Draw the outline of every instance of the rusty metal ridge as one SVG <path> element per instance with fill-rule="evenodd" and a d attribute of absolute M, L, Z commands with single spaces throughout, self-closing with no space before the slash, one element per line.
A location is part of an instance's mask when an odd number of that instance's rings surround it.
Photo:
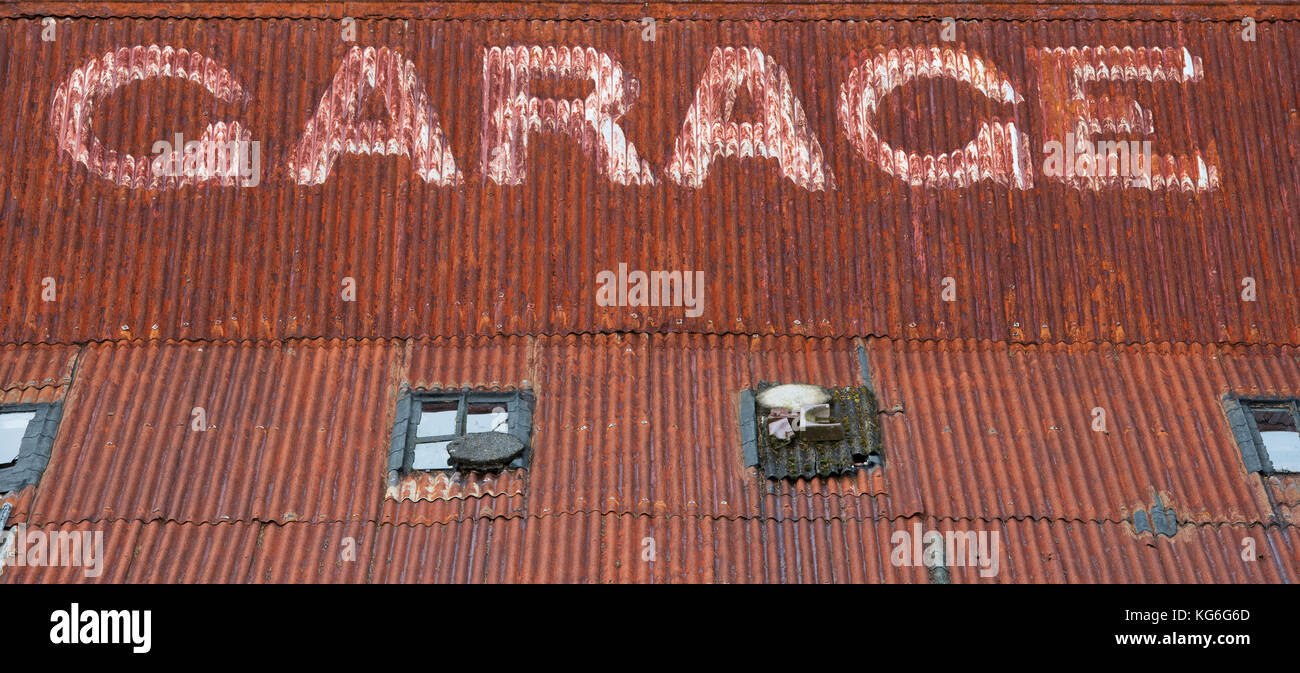
<path fill-rule="evenodd" d="M 214 520 L 167 517 L 131 517 L 127 516 L 89 517 L 43 520 L 38 526 L 65 526 L 87 524 L 113 524 L 117 523 L 164 524 L 183 526 L 218 526 L 232 524 L 267 526 L 310 525 L 364 525 L 404 527 L 440 527 L 468 522 L 495 521 L 538 521 L 551 518 L 581 516 L 613 516 L 653 520 L 803 523 L 836 521 L 857 523 L 902 521 L 922 517 L 941 523 L 998 523 L 1021 522 L 1059 524 L 1132 524 L 1132 517 L 1079 517 L 1022 515 L 1000 516 L 959 516 L 931 514 L 919 511 L 909 513 L 879 514 L 864 516 L 849 514 L 779 516 L 771 514 L 723 514 L 671 512 L 652 513 L 606 508 L 568 509 L 534 513 L 484 514 L 462 513 L 444 520 L 390 520 L 378 518 L 306 520 L 293 520 L 259 517 Z M 1225 527 L 1257 527 L 1263 529 L 1277 529 L 1300 528 L 1300 525 L 1284 520 L 1253 521 L 1241 519 L 1198 522 L 1194 521 L 1178 521 L 1178 529 L 1217 529 Z M 26 516 L 17 521 L 11 514 L 11 522 L 26 522 Z"/>
<path fill-rule="evenodd" d="M 722 331 L 672 330 L 661 328 L 636 330 L 613 328 L 559 331 L 517 331 L 471 334 L 442 333 L 370 336 L 317 334 L 268 337 L 186 337 L 182 338 L 164 337 L 99 338 L 70 340 L 54 339 L 7 341 L 0 339 L 0 346 L 56 346 L 81 348 L 102 345 L 146 346 L 151 345 L 286 345 L 315 341 L 336 343 L 341 345 L 461 340 L 465 341 L 519 338 L 532 340 L 556 338 L 598 336 L 637 336 L 664 337 L 696 335 L 704 337 L 735 337 L 748 339 L 779 338 L 795 338 L 813 341 L 839 341 L 872 340 L 903 344 L 952 343 L 957 341 L 977 345 L 996 345 L 1036 348 L 1069 347 L 1073 350 L 1088 346 L 1126 348 L 1149 346 L 1205 346 L 1217 348 L 1248 348 L 1268 346 L 1300 347 L 1300 343 L 1281 340 L 1258 342 L 1235 340 L 1193 341 L 1183 340 L 1145 340 L 1127 339 L 1120 341 L 1099 338 L 1080 340 L 1057 339 L 1049 341 L 994 339 L 979 337 L 953 337 L 892 335 L 884 332 L 825 334 L 798 334 L 726 330 Z"/>
<path fill-rule="evenodd" d="M 74 17 L 79 18 L 200 18 L 433 19 L 638 20 L 646 16 L 661 19 L 730 19 L 788 21 L 823 20 L 867 20 L 939 18 L 1001 20 L 1082 19 L 1099 20 L 1239 20 L 1248 16 L 1258 21 L 1300 19 L 1300 6 L 1285 0 L 1264 0 L 1240 4 L 1227 0 L 1184 1 L 1180 0 L 1091 0 L 1078 2 L 1039 0 L 1016 2 L 900 2 L 896 1 L 840 2 L 777 2 L 746 3 L 723 0 L 697 0 L 677 2 L 575 2 L 499 0 L 486 2 L 469 0 L 430 3 L 356 2 L 276 2 L 254 1 L 169 3 L 146 0 L 120 0 L 112 2 L 77 2 L 57 1 L 17 2 L 0 5 L 0 18 Z"/>

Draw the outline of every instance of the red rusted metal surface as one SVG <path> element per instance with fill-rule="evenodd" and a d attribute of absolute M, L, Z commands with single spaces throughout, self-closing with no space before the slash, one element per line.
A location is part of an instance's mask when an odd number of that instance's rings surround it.
<path fill-rule="evenodd" d="M 366 523 L 192 524 L 117 521 L 106 525 L 84 524 L 40 527 L 40 533 L 103 530 L 105 563 L 102 574 L 86 578 L 82 567 L 7 567 L 0 583 L 103 582 L 305 582 L 387 583 L 616 582 L 622 583 L 755 582 L 860 583 L 931 581 L 924 566 L 891 564 L 892 537 L 899 532 L 963 530 L 948 523 L 917 517 L 873 521 L 680 518 L 583 514 L 570 514 L 539 518 L 475 519 L 436 525 L 393 525 Z M 1135 535 L 1126 525 L 1107 522 L 1011 520 L 991 523 L 1003 554 L 995 576 L 982 576 L 976 566 L 950 567 L 951 582 L 1128 583 L 1293 583 L 1300 580 L 1294 561 L 1300 546 L 1294 527 L 1232 526 L 1184 526 L 1174 538 Z M 1257 552 L 1252 560 L 1241 558 L 1242 539 L 1254 539 Z"/>
<path fill-rule="evenodd" d="M 741 464 L 737 393 L 761 380 L 816 380 L 832 385 L 853 385 L 860 377 L 855 344 L 848 340 L 782 340 L 768 344 L 743 338 L 708 336 L 596 336 L 366 342 L 300 341 L 259 344 L 129 343 L 93 344 L 80 349 L 77 382 L 70 391 L 53 455 L 28 518 L 35 523 L 119 519 L 217 523 L 227 521 L 373 521 L 441 523 L 464 517 L 598 512 L 738 517 L 772 513 L 868 517 L 887 512 L 888 474 L 873 473 L 795 484 L 769 483 Z M 398 394 L 403 385 L 418 389 L 445 387 L 528 388 L 537 394 L 532 433 L 538 450 L 528 470 L 453 482 L 434 476 L 404 479 L 397 488 L 385 488 L 387 452 Z M 205 430 L 195 430 L 195 408 L 202 409 Z"/>
<path fill-rule="evenodd" d="M 1273 514 L 1260 477 L 1246 472 L 1220 402 L 1226 392 L 1241 392 L 1239 380 L 1224 371 L 1220 350 L 1195 346 L 1091 347 L 1026 347 L 962 342 L 872 342 L 869 348 L 881 408 L 902 408 L 900 413 L 884 415 L 881 425 L 896 458 L 886 471 L 892 500 L 932 515 L 959 519 L 1030 518 L 1121 521 L 1152 505 L 1157 494 L 1178 513 L 1179 520 L 1206 523 L 1268 522 Z M 1297 379 L 1278 373 L 1269 382 L 1292 395 L 1300 394 Z M 1105 413 L 1105 431 L 1094 430 L 1095 408 Z M 1264 352 L 1254 351 L 1245 359 L 1266 361 Z"/>
<path fill-rule="evenodd" d="M 95 2 L 70 2 L 65 0 L 10 3 L 0 7 L 0 17 L 39 17 L 43 16 L 173 18 L 262 18 L 475 19 L 588 20 L 593 18 L 638 20 L 644 17 L 687 19 L 797 20 L 935 19 L 945 17 L 992 20 L 1066 18 L 1194 20 L 1221 19 L 1239 21 L 1243 15 L 1266 19 L 1296 18 L 1296 7 L 1287 0 L 1257 0 L 1251 3 L 1234 0 L 1147 0 L 1137 3 L 1120 0 L 1023 0 L 1016 2 L 980 2 L 942 0 L 896 1 L 829 0 L 818 2 L 779 1 L 758 3 L 746 0 L 661 0 L 643 3 L 636 0 L 602 0 L 598 2 L 452 0 L 448 2 L 393 2 L 373 0 L 346 2 L 288 2 L 201 0 L 177 4 L 142 0 Z"/>
<path fill-rule="evenodd" d="M 338 22 L 321 20 L 69 21 L 58 22 L 58 40 L 42 43 L 38 20 L 5 20 L 1 116 L 12 133 L 0 163 L 0 184 L 7 195 L 1 240 L 17 261 L 0 269 L 5 303 L 0 339 L 10 343 L 148 339 L 365 338 L 628 331 L 991 339 L 1030 342 L 1300 343 L 1296 245 L 1281 225 L 1296 207 L 1297 58 L 1293 22 L 1260 22 L 1256 42 L 1243 41 L 1239 22 L 994 21 L 962 23 L 950 44 L 929 21 L 660 21 L 653 41 L 643 41 L 639 22 L 362 21 L 354 43 L 341 40 Z M 1133 188 L 1044 175 L 1045 143 L 1070 131 L 1152 142 L 1151 184 Z M 250 138 L 260 143 L 261 176 L 253 187 L 212 179 L 179 186 L 150 173 L 152 143 L 178 134 L 197 141 Z M 623 307 L 597 304 L 597 275 L 625 263 L 632 269 L 704 269 L 704 308 L 697 317 L 677 306 Z M 64 300 L 40 301 L 45 278 L 57 280 Z M 1259 301 L 1240 300 L 1245 278 L 1257 283 Z M 343 300 L 345 278 L 353 283 L 357 301 Z M 942 300 L 949 278 L 957 300 Z"/>
<path fill-rule="evenodd" d="M 0 6 L 0 248 L 0 402 L 65 402 L 52 458 L 39 485 L 4 497 L 24 531 L 104 533 L 104 573 L 73 567 L 3 567 L 0 582 L 941 582 L 921 565 L 892 562 L 898 532 L 979 530 L 1001 536 L 998 573 L 952 564 L 951 582 L 1297 582 L 1299 478 L 1247 473 L 1220 404 L 1225 393 L 1300 397 L 1300 311 L 1294 219 L 1300 188 L 1297 6 L 1283 3 L 742 3 L 186 3 L 33 3 Z M 767 480 L 742 460 L 738 394 L 764 380 L 857 386 L 866 375 L 880 399 L 885 467 L 845 477 L 793 482 Z M 458 480 L 423 473 L 387 483 L 387 451 L 402 388 L 532 389 L 534 455 L 528 469 Z M 622 268 L 704 270 L 702 312 L 678 306 L 608 306 L 597 300 L 600 273 Z M 1071 137 L 1151 140 L 1149 175 L 1048 175 L 1045 142 Z M 188 156 L 175 134 L 203 149 L 260 142 L 256 176 L 174 171 Z M 1177 518 L 1173 536 L 1139 531 L 1133 514 L 1160 506 Z M 1255 42 L 1240 39 L 1245 14 L 1259 19 Z M 940 37 L 943 16 L 960 18 L 953 41 Z M 357 17 L 355 40 L 341 37 L 342 17 Z M 45 15 L 57 16 L 55 40 L 42 40 Z M 657 17 L 654 41 L 644 40 L 642 16 Z"/>
<path fill-rule="evenodd" d="M 127 526 L 155 551 L 135 553 L 127 574 L 142 581 L 178 578 L 232 581 L 926 581 L 925 569 L 890 565 L 888 536 L 922 514 L 931 528 L 1002 530 L 1009 572 L 994 579 L 1035 581 L 1293 581 L 1295 560 L 1288 501 L 1271 511 L 1265 487 L 1285 496 L 1295 484 L 1246 473 L 1218 401 L 1224 393 L 1298 395 L 1294 349 L 1239 346 L 1034 346 L 988 343 L 679 335 L 587 336 L 358 342 L 310 340 L 257 344 L 116 343 L 46 350 L 47 375 L 29 366 L 15 380 L 64 376 L 71 357 L 78 363 L 51 463 L 36 493 L 18 500 L 15 520 L 40 527 Z M 534 460 L 527 471 L 418 497 L 384 490 L 386 457 L 396 397 L 401 386 L 527 387 L 535 391 Z M 884 470 L 810 482 L 770 482 L 742 464 L 736 393 L 762 380 L 798 380 L 845 386 L 861 380 L 857 346 L 862 345 L 883 413 Z M 1153 507 L 1156 497 L 1173 510 L 1181 527 L 1173 538 L 1135 535 L 1133 512 Z M 1272 565 L 1240 567 L 1238 528 L 1281 540 L 1266 549 Z M 1075 540 L 1085 534 L 1097 554 L 1118 544 L 1144 548 L 1118 566 L 1090 562 Z M 328 562 L 345 536 L 362 545 L 372 566 Z M 644 537 L 655 537 L 666 563 L 635 564 Z M 1110 410 L 1108 433 L 1090 429 L 1090 410 L 1098 405 Z M 221 532 L 258 547 L 229 549 L 211 536 Z M 195 431 L 191 409 L 206 404 L 208 427 Z M 15 577 L 43 577 L 35 568 Z M 260 534 L 235 531 L 264 525 Z"/>

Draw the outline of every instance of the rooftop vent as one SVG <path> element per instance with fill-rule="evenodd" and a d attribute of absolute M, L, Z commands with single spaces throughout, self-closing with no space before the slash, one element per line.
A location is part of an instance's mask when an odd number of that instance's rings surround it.
<path fill-rule="evenodd" d="M 807 384 L 777 384 L 761 382 L 755 390 L 742 392 L 741 422 L 746 464 L 759 467 L 769 479 L 788 479 L 826 477 L 851 473 L 862 467 L 873 467 L 883 464 L 876 400 L 869 386 L 830 388 Z"/>
<path fill-rule="evenodd" d="M 773 386 L 762 391 L 755 397 L 758 404 L 765 409 L 782 408 L 797 408 L 803 406 L 819 405 L 828 403 L 831 398 L 829 390 L 820 386 L 805 384 L 785 384 Z"/>

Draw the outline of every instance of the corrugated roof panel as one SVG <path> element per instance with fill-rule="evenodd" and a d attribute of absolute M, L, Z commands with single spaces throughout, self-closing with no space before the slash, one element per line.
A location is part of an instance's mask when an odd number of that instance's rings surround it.
<path fill-rule="evenodd" d="M 131 523 L 135 528 L 130 561 L 130 571 L 124 581 L 132 583 L 239 583 L 251 581 L 254 577 L 250 571 L 255 556 L 260 554 L 262 525 L 253 523 L 186 524 L 153 521 Z M 304 548 L 294 550 L 295 554 L 309 551 Z M 121 562 L 109 556 L 108 563 Z M 112 532 L 120 529 L 115 523 Z"/>
<path fill-rule="evenodd" d="M 522 339 L 392 342 L 297 341 L 261 344 L 113 343 L 86 346 L 32 521 L 47 522 L 128 518 L 187 522 L 380 520 L 396 522 L 443 523 L 462 518 L 586 512 L 705 514 L 728 517 L 784 512 L 783 516 L 873 516 L 890 508 L 874 499 L 888 491 L 888 474 L 862 472 L 837 479 L 771 483 L 743 465 L 737 423 L 738 392 L 755 384 L 750 362 L 808 381 L 851 382 L 857 377 L 856 345 L 849 341 L 789 341 L 789 354 L 758 353 L 758 343 L 739 337 L 618 335 L 542 339 L 534 346 Z M 399 386 L 440 381 L 445 367 L 461 372 L 456 384 L 480 387 L 521 385 L 524 360 L 535 361 L 534 458 L 529 470 L 491 477 L 468 476 L 433 501 L 385 496 L 386 458 Z M 194 430 L 201 407 L 207 429 Z"/>
<path fill-rule="evenodd" d="M 787 374 L 789 380 L 852 384 L 859 364 L 854 344 L 846 340 L 790 340 L 789 351 L 766 351 L 749 338 L 682 335 L 594 335 L 539 338 L 538 343 L 538 406 L 534 415 L 536 451 L 530 477 L 529 511 L 537 514 L 574 511 L 637 513 L 706 514 L 729 517 L 756 515 L 768 508 L 877 510 L 871 499 L 886 490 L 885 484 L 864 470 L 851 476 L 791 484 L 770 482 L 743 464 L 739 427 L 739 392 L 757 384 L 756 369 Z"/>
<path fill-rule="evenodd" d="M 1184 522 L 1258 522 L 1273 516 L 1262 480 L 1246 472 L 1219 402 L 1235 379 L 1251 390 L 1246 374 L 1226 375 L 1222 360 L 1251 359 L 1268 372 L 1268 350 L 1223 356 L 1204 346 L 1080 347 L 872 340 L 865 348 L 880 403 L 886 467 L 841 478 L 787 483 L 767 480 L 743 464 L 738 425 L 738 392 L 775 373 L 790 380 L 846 385 L 861 379 L 856 340 L 757 339 L 692 335 L 591 335 L 495 344 L 305 341 L 264 344 L 98 344 L 85 347 L 51 461 L 30 516 L 36 522 L 129 518 L 184 521 L 374 521 L 443 523 L 463 518 L 590 512 L 690 516 L 860 519 L 921 513 L 947 518 L 1023 518 L 1125 521 L 1160 498 Z M 528 357 L 535 363 L 534 459 L 528 470 L 515 476 L 468 480 L 443 501 L 399 501 L 385 497 L 386 454 L 399 385 L 438 373 L 413 373 L 407 357 L 413 363 L 483 359 L 481 367 L 466 369 L 462 382 L 493 385 L 517 379 L 497 373 Z M 207 430 L 193 431 L 195 406 L 207 414 Z M 1093 431 L 1096 407 L 1106 411 L 1106 431 Z M 512 483 L 500 496 L 492 496 L 503 479 Z"/>
<path fill-rule="evenodd" d="M 560 583 L 595 583 L 599 576 L 601 521 L 598 514 L 586 513 L 535 518 L 481 519 L 455 524 L 380 526 L 377 549 L 372 570 L 372 581 L 387 583 L 543 582 Z"/>
<path fill-rule="evenodd" d="M 604 582 L 700 583 L 801 582 L 805 583 L 926 582 L 925 568 L 893 565 L 889 562 L 890 540 L 894 524 L 887 520 L 847 521 L 837 519 L 821 520 L 728 519 L 631 516 L 606 515 Z"/>
<path fill-rule="evenodd" d="M 1300 350 L 1289 347 L 1266 347 L 1250 348 L 1239 346 L 1223 347 L 1221 360 L 1227 378 L 1224 394 L 1263 396 L 1274 396 L 1282 398 L 1300 398 Z M 1266 482 L 1272 498 L 1287 521 L 1297 523 L 1296 515 L 1300 513 L 1300 475 L 1288 474 L 1278 474 L 1267 478 Z"/>
<path fill-rule="evenodd" d="M 655 41 L 643 41 L 638 21 L 360 21 L 355 44 L 339 40 L 337 22 L 321 20 L 61 20 L 55 42 L 42 42 L 37 20 L 1 20 L 0 123 L 14 130 L 0 156 L 4 216 L 0 242 L 16 262 L 0 268 L 6 315 L 0 318 L 0 342 L 79 342 L 108 339 L 249 339 L 650 331 L 992 339 L 1035 342 L 1150 341 L 1300 343 L 1296 244 L 1278 222 L 1297 207 L 1297 86 L 1291 73 L 1300 69 L 1295 22 L 1260 22 L 1256 42 L 1243 42 L 1238 21 L 962 21 L 954 43 L 939 42 L 934 21 L 660 21 Z M 998 69 L 1020 102 L 1002 104 L 948 78 L 911 79 L 881 99 L 874 118 L 880 142 L 912 152 L 950 153 L 991 123 L 988 143 L 1025 141 L 1026 158 L 996 154 L 934 163 L 936 185 L 956 166 L 1042 171 L 1043 144 L 1060 129 L 1063 90 L 1046 72 L 1073 64 L 1123 80 L 1080 84 L 1085 102 L 1131 126 L 1152 127 L 1153 152 L 1194 191 L 1082 190 L 1037 175 L 1027 191 L 988 181 L 960 189 L 908 185 L 895 174 L 930 180 L 929 173 L 869 164 L 840 118 L 840 86 L 879 49 L 886 65 L 915 45 L 933 47 L 954 61 L 977 57 Z M 640 84 L 618 124 L 626 157 L 632 145 L 653 171 L 655 186 L 615 185 L 600 171 L 602 152 L 553 133 L 531 134 L 513 186 L 487 178 L 494 136 L 484 123 L 483 49 L 498 45 L 587 45 L 617 61 Z M 425 93 L 463 180 L 453 187 L 424 182 L 406 157 L 338 157 L 321 185 L 296 185 L 287 167 L 302 134 L 323 96 L 353 47 L 397 49 Z M 707 84 L 715 47 L 756 47 L 773 60 L 761 79 L 791 111 L 796 98 L 808 123 L 766 139 L 775 154 L 816 138 L 836 188 L 809 192 L 769 159 L 717 158 L 699 190 L 671 184 L 672 156 L 701 84 Z M 209 125 L 235 121 L 260 143 L 264 172 L 257 187 L 192 186 L 156 191 L 113 187 L 111 154 L 91 161 L 88 129 L 107 149 L 147 156 L 155 141 L 179 133 L 197 140 Z M 148 78 L 87 101 L 85 121 L 53 108 L 57 88 L 92 59 L 181 65 L 161 44 L 213 59 L 208 81 Z M 596 300 L 598 272 L 628 269 L 705 271 L 704 312 L 693 318 L 684 307 L 601 306 Z M 592 83 L 537 78 L 533 96 L 582 96 Z M 744 93 L 734 109 L 741 120 L 759 118 Z M 132 81 L 124 69 L 84 92 Z M 57 281 L 58 302 L 40 301 L 46 278 Z M 1247 276 L 1256 282 L 1258 302 L 1240 299 Z M 376 138 L 357 138 L 371 150 L 394 151 Z M 376 98 L 357 108 L 364 115 L 383 113 Z M 356 301 L 344 300 L 346 278 L 354 281 Z"/>
<path fill-rule="evenodd" d="M 538 343 L 539 385 L 534 434 L 537 446 L 555 448 L 536 451 L 531 479 L 530 511 L 542 513 L 579 510 L 645 512 L 708 512 L 720 514 L 738 514 L 753 511 L 753 479 L 741 469 L 735 400 L 740 384 L 746 380 L 745 341 L 735 338 L 675 338 L 668 341 L 643 335 L 545 338 Z"/>
<path fill-rule="evenodd" d="M 791 582 L 820 583 L 933 582 L 940 578 L 911 556 L 911 535 L 985 532 L 992 563 L 946 551 L 947 577 L 951 582 L 1123 583 L 1296 583 L 1300 541 L 1293 527 L 1183 525 L 1172 538 L 1133 534 L 1131 526 L 1116 523 L 1013 520 L 964 526 L 917 517 L 860 521 L 824 520 L 718 519 L 695 517 L 578 514 L 531 518 L 481 519 L 437 525 L 380 525 L 364 523 L 188 524 L 154 521 L 48 525 L 33 530 L 42 534 L 103 531 L 103 571 L 88 577 L 84 565 L 5 567 L 0 573 L 0 584 L 71 582 L 217 582 L 476 583 L 525 582 L 718 583 Z M 1253 557 L 1242 541 L 1253 540 Z"/>
<path fill-rule="evenodd" d="M 179 583 L 212 582 L 233 583 L 249 581 L 253 556 L 258 552 L 260 524 L 234 523 L 200 525 L 119 520 L 104 522 L 84 522 L 30 526 L 22 529 L 29 542 L 22 546 L 23 565 L 16 565 L 17 552 L 0 573 L 0 583 Z M 48 549 L 61 548 L 63 554 L 72 551 L 76 561 L 62 555 L 57 561 Z M 81 536 L 76 543 L 59 538 L 68 535 Z"/>
<path fill-rule="evenodd" d="M 475 495 L 467 494 L 456 497 L 434 500 L 395 499 L 390 497 L 384 499 L 380 521 L 388 523 L 430 524 L 445 523 L 468 519 L 524 516 L 528 513 L 530 492 L 525 482 L 522 493 L 510 495 Z M 471 476 L 464 479 L 472 484 L 476 479 Z"/>
<path fill-rule="evenodd" d="M 411 342 L 406 360 L 404 383 L 415 389 L 427 390 L 472 388 L 477 389 L 528 389 L 536 378 L 535 339 L 523 337 L 488 338 L 477 337 L 415 340 Z"/>
<path fill-rule="evenodd" d="M 901 405 L 901 413 L 884 415 L 882 422 L 889 460 L 886 472 L 892 505 L 945 518 L 1003 519 L 1024 517 L 1119 522 L 1130 518 L 1135 510 L 1152 506 L 1157 494 L 1178 513 L 1178 521 L 1230 523 L 1270 521 L 1271 511 L 1259 477 L 1247 473 L 1219 402 L 1228 385 L 1216 350 L 1199 346 L 1025 346 L 966 342 L 905 342 L 872 339 L 869 346 L 872 374 L 882 410 Z"/>
<path fill-rule="evenodd" d="M 77 347 L 28 345 L 20 346 L 9 345 L 0 347 L 0 405 L 49 403 L 65 399 L 77 358 Z M 0 506 L 11 504 L 10 523 L 25 521 L 36 492 L 35 485 L 0 495 Z"/>
<path fill-rule="evenodd" d="M 111 519 L 170 520 L 193 522 L 375 519 L 384 489 L 385 452 L 391 431 L 402 343 L 303 342 L 258 344 L 99 344 L 86 347 L 32 517 L 37 522 Z"/>
<path fill-rule="evenodd" d="M 949 570 L 953 583 L 993 582 L 1011 583 L 1294 583 L 1300 580 L 1297 570 L 1297 541 L 1293 528 L 1236 525 L 1226 526 L 1181 526 L 1174 538 L 1133 534 L 1131 526 L 1106 522 L 1064 522 L 1025 519 L 997 522 L 991 529 L 999 532 L 1002 558 L 996 576 L 981 576 L 979 564 L 971 565 L 969 555 L 961 566 L 950 561 Z M 942 533 L 968 530 L 955 527 L 951 522 L 931 523 L 932 529 Z M 1253 540 L 1255 555 L 1244 554 L 1246 538 Z"/>
<path fill-rule="evenodd" d="M 129 581 L 135 543 L 144 524 L 129 520 L 104 523 L 87 522 L 56 524 L 14 526 L 11 531 L 13 546 L 0 571 L 0 583 L 8 584 L 21 583 L 47 584 L 58 583 L 121 583 Z M 25 540 L 18 540 L 17 531 L 23 531 Z M 207 573 L 210 569 L 196 568 L 196 572 Z"/>
<path fill-rule="evenodd" d="M 355 522 L 335 522 L 320 524 L 301 522 L 260 525 L 256 554 L 251 563 L 251 572 L 247 581 L 273 583 L 363 583 L 369 581 L 370 566 L 377 549 L 377 526 L 371 523 Z"/>
<path fill-rule="evenodd" d="M 24 346 L 7 345 L 0 347 L 0 391 L 7 395 L 20 391 L 19 396 L 24 395 L 31 389 L 58 389 L 70 383 L 77 353 L 76 347 L 28 345 Z M 39 400 L 28 401 L 50 401 L 44 398 L 47 393 L 37 393 Z"/>

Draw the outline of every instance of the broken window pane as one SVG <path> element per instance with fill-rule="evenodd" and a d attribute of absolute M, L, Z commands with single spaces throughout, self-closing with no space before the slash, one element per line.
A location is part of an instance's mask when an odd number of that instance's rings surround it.
<path fill-rule="evenodd" d="M 1297 429 L 1294 417 L 1289 409 L 1258 408 L 1253 410 L 1254 419 L 1263 441 L 1265 450 L 1275 472 L 1300 472 L 1300 433 Z"/>
<path fill-rule="evenodd" d="M 532 395 L 526 391 L 413 391 L 409 407 L 414 413 L 398 415 L 393 435 L 394 446 L 389 455 L 390 469 L 408 472 L 449 470 L 491 472 L 526 467 L 527 451 L 503 452 L 501 461 L 491 461 L 493 447 L 500 450 L 520 445 L 527 450 L 531 427 Z M 461 449 L 453 455 L 448 449 L 458 442 Z M 519 441 L 512 444 L 508 441 L 512 436 Z"/>
<path fill-rule="evenodd" d="M 0 466 L 12 463 L 17 459 L 21 446 L 22 439 L 30 422 L 35 416 L 35 411 L 26 411 L 0 414 Z"/>
<path fill-rule="evenodd" d="M 412 469 L 419 470 L 437 470 L 450 468 L 448 449 L 449 441 L 417 444 L 413 451 Z"/>
<path fill-rule="evenodd" d="M 467 409 L 466 426 L 466 433 L 503 432 L 508 432 L 508 425 L 509 415 L 503 403 L 481 403 L 477 404 L 470 404 Z"/>
<path fill-rule="evenodd" d="M 456 419 L 458 408 L 458 401 L 436 401 L 422 403 L 420 418 L 416 433 L 418 437 L 430 437 L 451 435 L 456 434 Z"/>

